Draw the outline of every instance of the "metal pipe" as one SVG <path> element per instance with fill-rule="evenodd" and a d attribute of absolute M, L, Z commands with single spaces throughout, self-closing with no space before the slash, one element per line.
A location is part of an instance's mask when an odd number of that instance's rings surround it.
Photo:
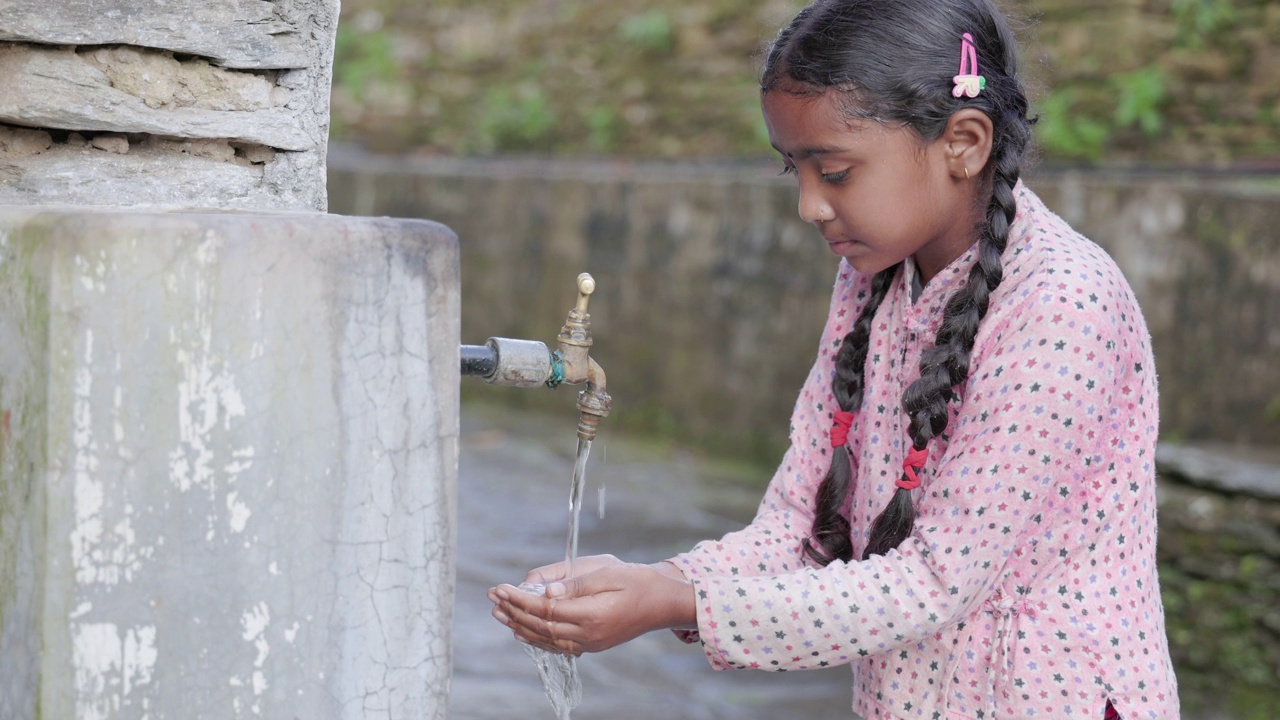
<path fill-rule="evenodd" d="M 545 344 L 538 341 L 503 338 L 490 338 L 485 345 L 494 351 L 496 366 L 494 373 L 485 379 L 488 383 L 505 386 L 534 388 L 547 386 L 548 382 L 555 374 L 557 362 Z"/>
<path fill-rule="evenodd" d="M 461 361 L 461 375 L 466 376 L 476 376 L 489 379 L 495 372 L 497 367 L 497 355 L 494 349 L 488 345 L 462 345 L 460 349 Z"/>

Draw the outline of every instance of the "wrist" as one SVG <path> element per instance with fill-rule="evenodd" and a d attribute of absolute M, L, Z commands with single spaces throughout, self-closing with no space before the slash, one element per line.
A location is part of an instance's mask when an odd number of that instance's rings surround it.
<path fill-rule="evenodd" d="M 658 582 L 663 591 L 659 603 L 663 609 L 660 629 L 697 630 L 696 603 L 696 588 L 673 563 L 665 561 L 649 566 L 662 576 Z"/>
<path fill-rule="evenodd" d="M 682 570 L 671 560 L 664 560 L 649 565 L 652 569 L 669 578 L 682 581 L 688 581 Z"/>

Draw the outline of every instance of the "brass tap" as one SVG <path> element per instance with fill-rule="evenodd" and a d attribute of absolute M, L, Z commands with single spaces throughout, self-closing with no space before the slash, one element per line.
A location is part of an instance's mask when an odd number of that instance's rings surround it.
<path fill-rule="evenodd" d="M 595 291 L 595 282 L 589 273 L 582 273 L 577 277 L 578 297 L 575 307 L 569 311 L 565 323 L 557 337 L 559 351 L 564 367 L 564 382 L 570 384 L 587 384 L 579 394 L 577 406 L 580 412 L 578 438 L 589 441 L 594 439 L 599 422 L 610 413 L 611 399 L 606 390 L 606 379 L 604 371 L 594 359 L 588 356 L 592 341 L 590 315 L 587 311 L 590 295 Z"/>
<path fill-rule="evenodd" d="M 595 281 L 587 272 L 577 277 L 578 297 L 575 307 L 570 310 L 558 337 L 558 350 L 552 354 L 543 342 L 492 337 L 482 346 L 463 345 L 460 349 L 461 374 L 483 377 L 487 383 L 505 386 L 554 388 L 563 383 L 587 386 L 579 393 L 577 406 L 580 412 L 578 438 L 589 441 L 594 439 L 599 421 L 610 413 L 611 399 L 605 390 L 606 383 L 604 371 L 588 353 L 592 344 L 590 316 L 587 310 L 590 295 L 595 291 Z"/>

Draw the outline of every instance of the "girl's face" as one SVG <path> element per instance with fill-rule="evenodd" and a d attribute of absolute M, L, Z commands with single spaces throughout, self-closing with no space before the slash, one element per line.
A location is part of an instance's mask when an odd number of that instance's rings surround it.
<path fill-rule="evenodd" d="M 798 95 L 774 89 L 762 97 L 763 114 L 772 145 L 782 155 L 786 171 L 796 175 L 800 187 L 799 215 L 816 226 L 833 252 L 844 257 L 860 272 L 874 274 L 913 255 L 925 283 L 977 240 L 970 196 L 956 176 L 954 159 L 948 159 L 946 136 L 928 144 L 910 129 L 850 117 L 836 106 L 833 90 L 821 95 Z"/>

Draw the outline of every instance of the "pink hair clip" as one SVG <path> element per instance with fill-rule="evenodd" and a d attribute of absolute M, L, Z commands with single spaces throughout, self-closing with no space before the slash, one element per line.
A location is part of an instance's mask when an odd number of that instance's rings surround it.
<path fill-rule="evenodd" d="M 953 78 L 955 85 L 952 91 L 952 95 L 957 98 L 964 96 L 971 98 L 977 97 L 981 90 L 985 89 L 986 81 L 985 77 L 978 74 L 978 65 L 976 49 L 973 43 L 973 37 L 969 32 L 962 35 L 961 56 L 958 75 Z"/>

